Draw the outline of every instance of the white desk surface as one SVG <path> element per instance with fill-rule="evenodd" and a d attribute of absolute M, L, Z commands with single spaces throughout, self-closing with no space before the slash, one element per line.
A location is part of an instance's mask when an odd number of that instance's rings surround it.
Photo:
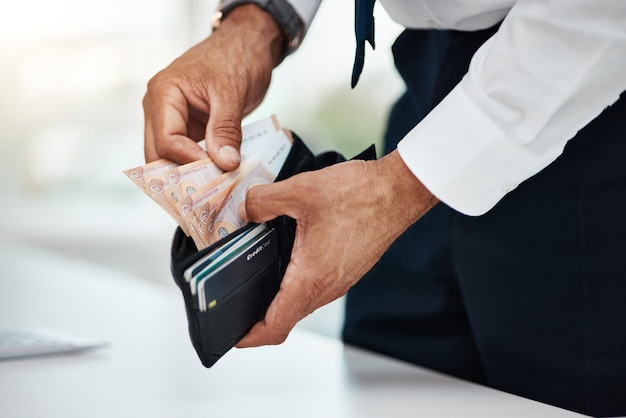
<path fill-rule="evenodd" d="M 48 328 L 79 335 L 107 339 L 109 347 L 89 352 L 0 362 L 0 418 L 86 417 L 325 417 L 357 418 L 376 417 L 565 417 L 578 415 L 563 410 L 442 375 L 394 360 L 345 346 L 341 342 L 296 329 L 283 345 L 243 350 L 233 349 L 211 369 L 202 368 L 189 341 L 182 299 L 174 285 L 168 287 L 30 247 L 10 245 L 0 240 L 0 327 Z"/>

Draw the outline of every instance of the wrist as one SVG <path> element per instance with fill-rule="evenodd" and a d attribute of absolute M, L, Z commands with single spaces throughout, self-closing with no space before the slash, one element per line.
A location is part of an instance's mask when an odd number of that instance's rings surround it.
<path fill-rule="evenodd" d="M 321 0 L 307 0 L 307 3 L 313 3 L 313 9 L 309 6 L 304 8 L 308 10 L 308 22 L 305 23 L 301 14 L 303 12 L 302 5 L 298 12 L 290 0 L 220 0 L 219 9 L 218 13 L 223 18 L 233 9 L 243 4 L 251 3 L 268 12 L 273 18 L 284 33 L 286 44 L 285 43 L 286 54 L 289 54 L 297 49 L 300 44 L 306 30 L 307 25 L 312 17 L 311 12 L 315 13 L 317 6 Z"/>
<path fill-rule="evenodd" d="M 251 41 L 247 44 L 252 48 L 256 45 L 262 49 L 261 54 L 270 57 L 274 66 L 278 65 L 282 60 L 286 54 L 287 42 L 286 36 L 279 25 L 270 13 L 253 3 L 246 3 L 229 10 L 227 16 L 222 16 L 217 25 L 214 21 L 214 31 L 220 32 L 224 32 L 233 30 L 238 31 L 244 31 L 250 36 L 246 37 Z"/>
<path fill-rule="evenodd" d="M 406 229 L 414 223 L 439 202 L 438 198 L 434 196 L 410 170 L 402 159 L 398 151 L 396 150 L 377 161 L 377 169 L 376 178 L 380 185 L 380 189 L 386 192 L 386 199 L 390 204 L 391 208 L 387 209 L 394 212 L 400 222 Z"/>

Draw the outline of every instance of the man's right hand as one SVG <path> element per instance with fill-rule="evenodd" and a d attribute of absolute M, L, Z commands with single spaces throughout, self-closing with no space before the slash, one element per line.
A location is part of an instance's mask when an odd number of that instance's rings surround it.
<path fill-rule="evenodd" d="M 144 146 L 146 163 L 163 157 L 183 164 L 209 156 L 220 168 L 229 171 L 238 167 L 240 161 L 241 125 L 242 118 L 256 107 L 262 100 L 270 83 L 271 71 L 280 61 L 284 52 L 284 35 L 271 15 L 254 5 L 246 4 L 233 9 L 215 32 L 206 39 L 190 49 L 151 79 L 143 102 L 145 119 L 145 141 Z M 196 143 L 204 139 L 206 143 L 207 153 Z"/>

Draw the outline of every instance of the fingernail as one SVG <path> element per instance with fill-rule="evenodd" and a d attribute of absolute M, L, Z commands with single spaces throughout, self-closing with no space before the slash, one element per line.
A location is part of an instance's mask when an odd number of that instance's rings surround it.
<path fill-rule="evenodd" d="M 233 164 L 237 164 L 240 163 L 240 156 L 239 151 L 232 146 L 227 145 L 220 148 L 219 153 L 220 157 L 224 160 L 222 161 Z"/>

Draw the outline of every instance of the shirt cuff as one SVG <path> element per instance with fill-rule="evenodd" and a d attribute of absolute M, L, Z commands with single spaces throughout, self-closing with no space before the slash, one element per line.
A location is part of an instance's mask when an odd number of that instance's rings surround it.
<path fill-rule="evenodd" d="M 315 15 L 322 0 L 288 0 L 296 12 L 301 18 L 303 22 L 305 33 L 310 26 Z"/>
<path fill-rule="evenodd" d="M 461 81 L 426 118 L 410 131 L 398 145 L 398 150 L 404 162 L 417 178 L 440 200 L 463 214 L 475 216 L 484 214 L 509 192 L 516 188 L 520 183 L 543 169 L 561 153 L 563 149 L 552 149 L 539 153 L 507 137 L 506 133 L 489 118 L 472 100 L 465 91 Z"/>

